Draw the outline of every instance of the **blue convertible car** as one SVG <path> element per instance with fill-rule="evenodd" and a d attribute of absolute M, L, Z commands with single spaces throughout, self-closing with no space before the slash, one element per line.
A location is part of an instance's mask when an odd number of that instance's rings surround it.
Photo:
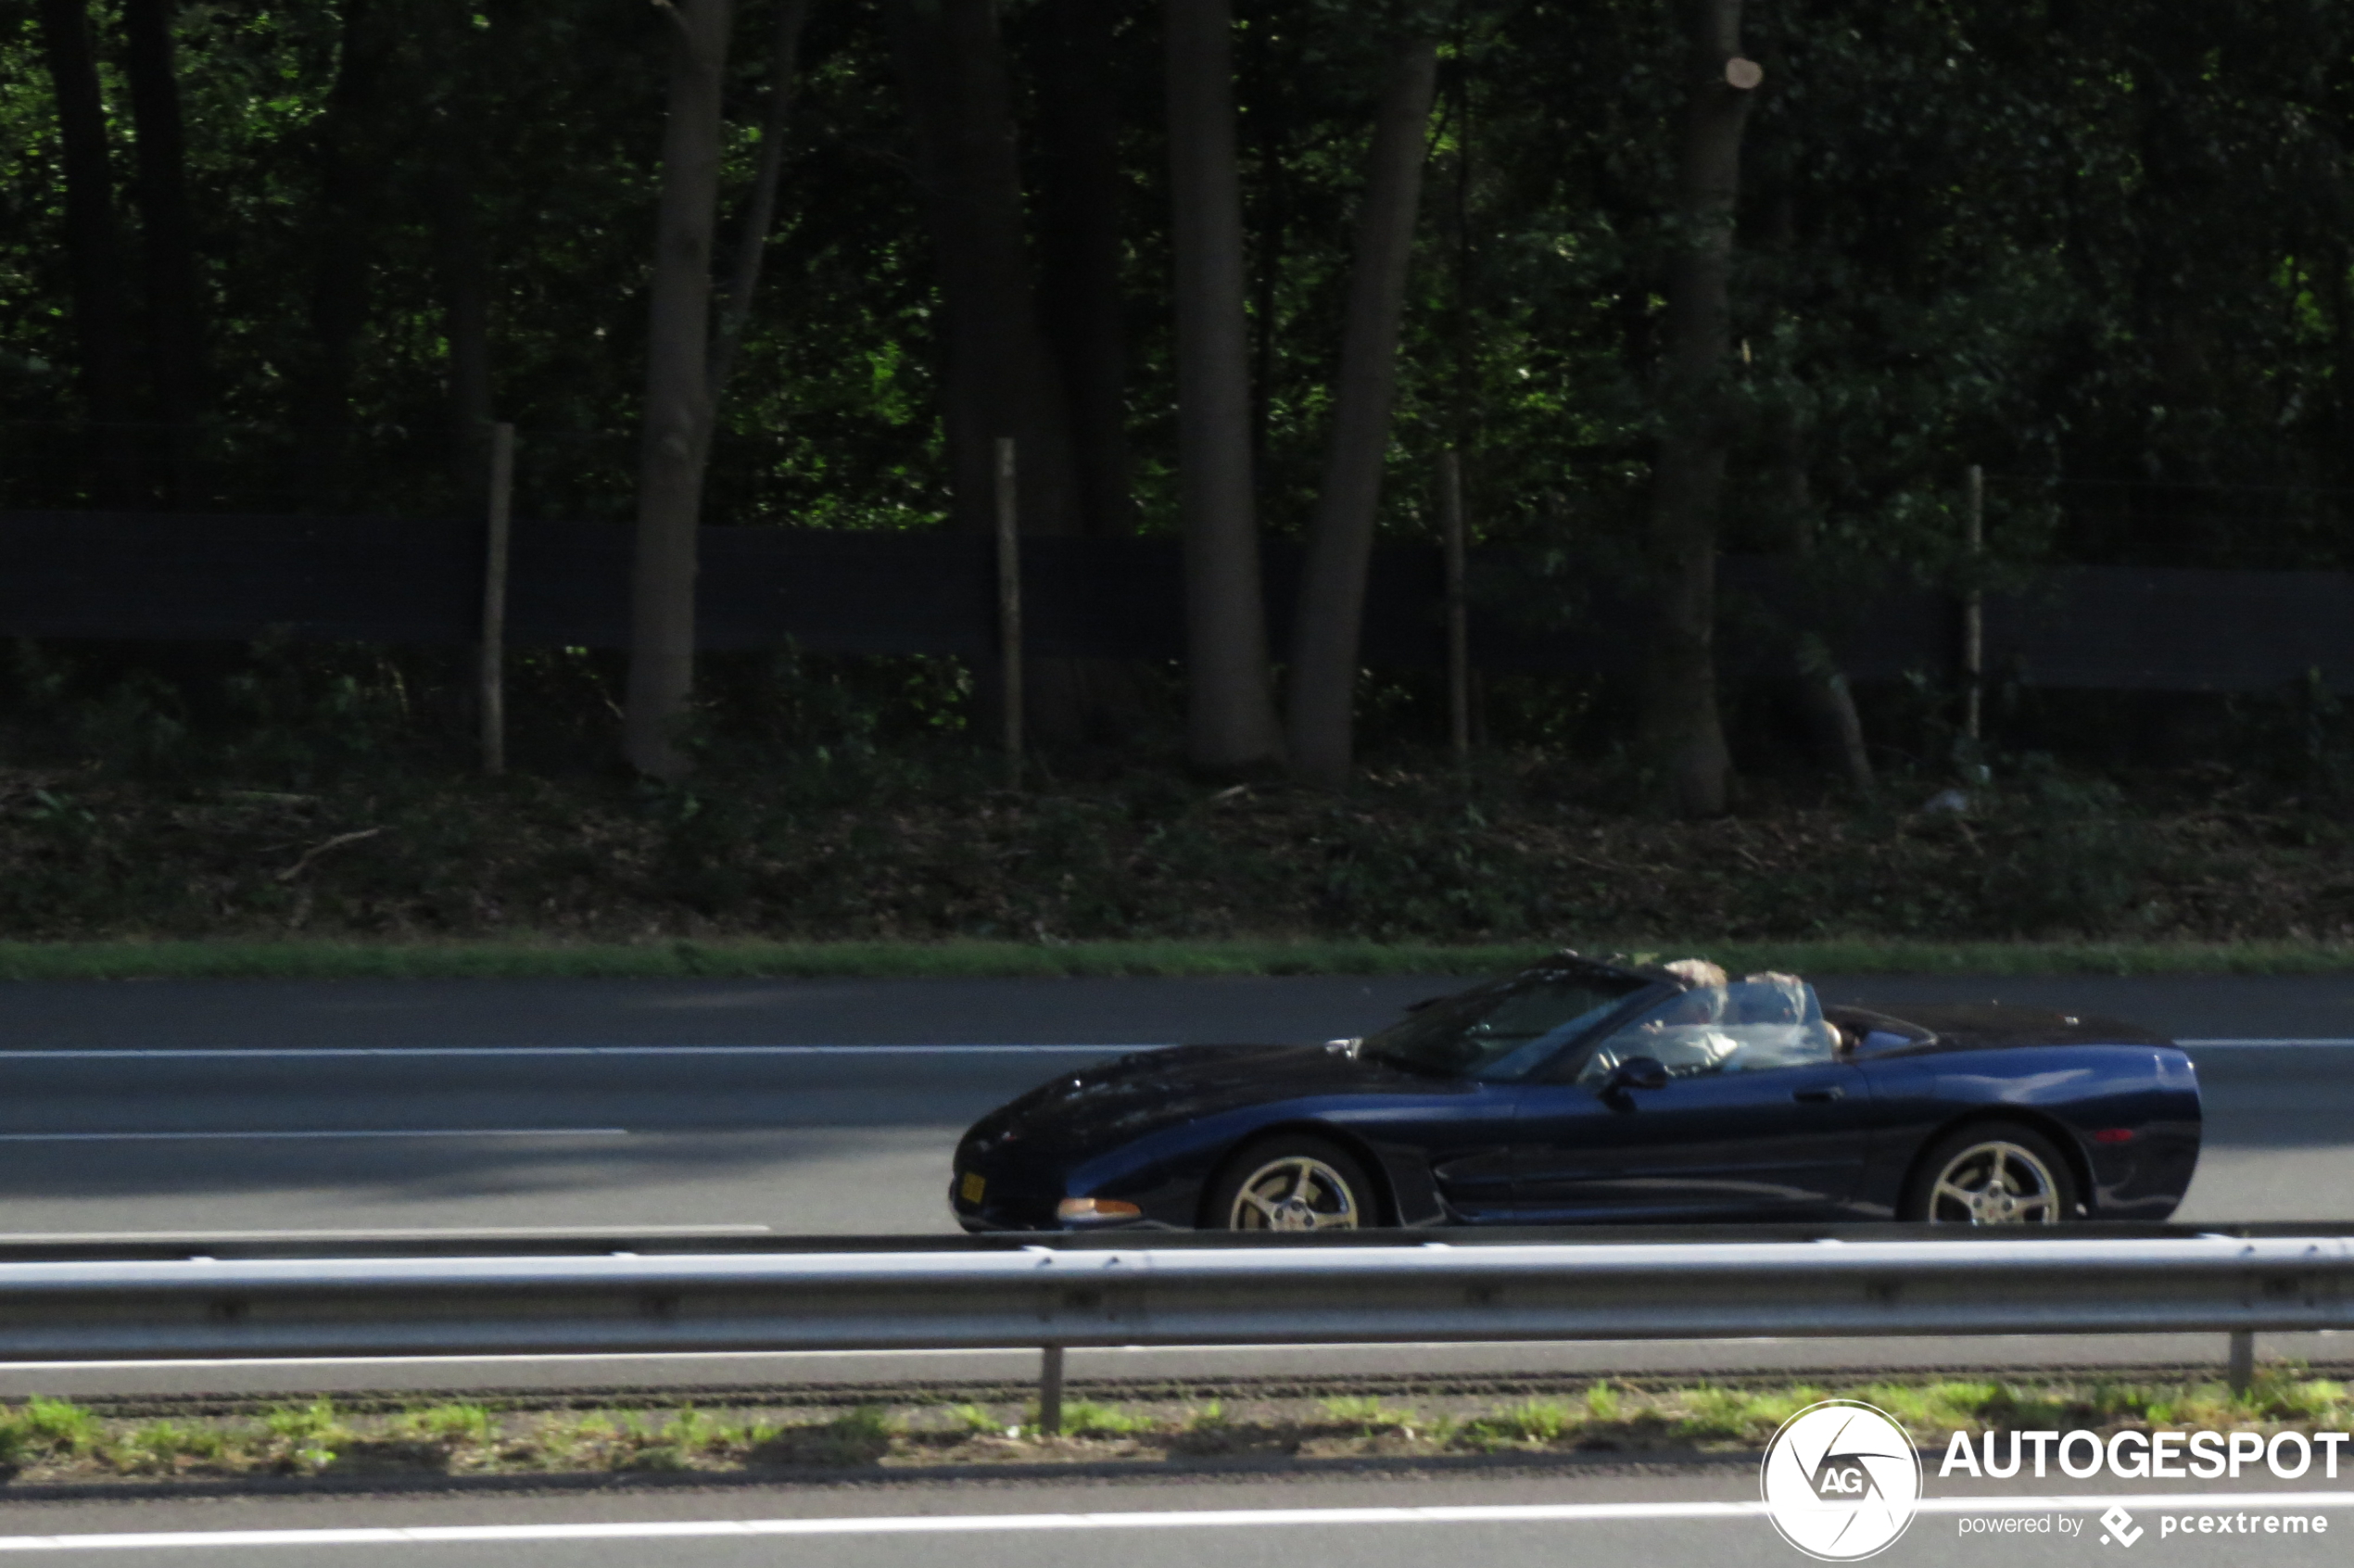
<path fill-rule="evenodd" d="M 1140 1052 L 1044 1084 L 978 1121 L 956 1148 L 950 1201 L 969 1232 L 1121 1226 L 1298 1231 L 1363 1226 L 1898 1219 L 2000 1224 L 2168 1218 L 2186 1193 L 2198 1156 L 2202 1108 L 2192 1062 L 2167 1039 L 2113 1020 L 1997 1005 L 1830 1009 L 1797 977 L 1766 973 L 1734 981 L 1702 961 L 1640 967 L 1566 955 L 1521 974 L 1418 1005 L 1379 1034 L 1311 1047 L 1195 1046 Z"/>

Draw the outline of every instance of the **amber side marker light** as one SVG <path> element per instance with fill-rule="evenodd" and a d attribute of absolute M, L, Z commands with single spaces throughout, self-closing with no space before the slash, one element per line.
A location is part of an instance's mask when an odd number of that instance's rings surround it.
<path fill-rule="evenodd" d="M 2134 1130 L 2128 1128 L 2113 1128 L 2096 1131 L 2092 1135 L 2093 1141 L 2098 1144 L 2121 1144 L 2133 1141 L 2136 1135 Z"/>
<path fill-rule="evenodd" d="M 1099 1220 L 1136 1219 L 1142 1217 L 1142 1209 L 1136 1205 L 1121 1201 L 1091 1197 L 1077 1197 L 1062 1200 L 1057 1207 L 1057 1218 L 1063 1220 Z"/>

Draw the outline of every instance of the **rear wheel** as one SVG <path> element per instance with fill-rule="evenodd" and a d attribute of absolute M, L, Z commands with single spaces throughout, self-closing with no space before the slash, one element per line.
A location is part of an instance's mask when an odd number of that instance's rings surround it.
<path fill-rule="evenodd" d="M 1990 1225 L 2053 1224 L 2079 1217 L 2079 1197 L 2074 1174 L 2063 1154 L 2044 1134 L 2016 1123 L 1985 1123 L 1965 1128 L 1938 1142 L 1922 1157 L 1909 1184 L 1903 1218 L 1913 1220 Z"/>
<path fill-rule="evenodd" d="M 1297 1232 L 1354 1229 L 1379 1223 L 1378 1202 L 1371 1178 L 1356 1157 L 1330 1141 L 1305 1135 L 1273 1137 L 1246 1148 L 1230 1160 L 1210 1190 L 1205 1204 L 1205 1228 L 1247 1231 Z"/>

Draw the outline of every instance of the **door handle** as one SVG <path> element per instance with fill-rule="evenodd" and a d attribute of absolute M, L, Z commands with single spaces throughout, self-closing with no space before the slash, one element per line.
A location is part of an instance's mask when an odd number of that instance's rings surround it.
<path fill-rule="evenodd" d="M 1834 1086 L 1796 1090 L 1791 1096 L 1794 1101 L 1812 1104 L 1822 1104 L 1837 1101 L 1844 1097 L 1844 1088 Z"/>

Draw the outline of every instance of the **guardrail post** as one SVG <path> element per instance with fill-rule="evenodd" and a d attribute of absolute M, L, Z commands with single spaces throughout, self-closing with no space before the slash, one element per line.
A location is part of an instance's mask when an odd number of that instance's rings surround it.
<path fill-rule="evenodd" d="M 1057 1435 L 1061 1433 L 1064 1389 L 1064 1347 L 1058 1345 L 1048 1345 L 1042 1347 L 1042 1357 L 1038 1429 L 1043 1435 Z"/>
<path fill-rule="evenodd" d="M 2254 1373 L 2254 1349 L 2255 1334 L 2253 1330 L 2238 1330 L 2231 1332 L 2228 1367 L 2228 1384 L 2234 1393 L 2246 1392 L 2252 1385 Z"/>

